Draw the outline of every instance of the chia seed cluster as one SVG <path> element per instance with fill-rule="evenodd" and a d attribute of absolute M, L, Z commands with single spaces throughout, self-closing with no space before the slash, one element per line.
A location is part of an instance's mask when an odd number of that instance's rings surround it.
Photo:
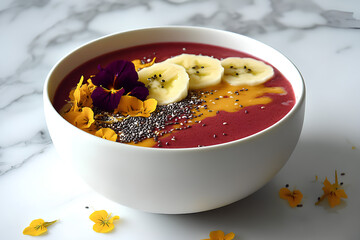
<path fill-rule="evenodd" d="M 120 114 L 112 114 L 108 112 L 104 112 L 97 109 L 95 111 L 95 115 L 98 121 L 97 122 L 98 127 L 103 128 L 112 128 L 118 135 L 118 141 L 124 143 L 132 142 L 137 143 L 149 138 L 152 138 L 160 144 L 159 140 L 157 139 L 165 134 L 170 133 L 176 130 L 184 130 L 192 126 L 186 124 L 190 120 L 198 117 L 196 110 L 205 102 L 197 93 L 191 92 L 186 98 L 181 101 L 165 105 L 157 106 L 157 109 L 152 113 L 150 117 L 125 117 Z M 172 128 L 168 128 L 166 126 L 177 125 L 180 124 L 180 127 Z"/>

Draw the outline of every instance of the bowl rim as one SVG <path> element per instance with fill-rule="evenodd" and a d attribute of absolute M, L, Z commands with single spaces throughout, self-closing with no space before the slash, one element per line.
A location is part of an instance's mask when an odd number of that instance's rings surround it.
<path fill-rule="evenodd" d="M 296 65 L 283 53 L 269 45 L 248 36 L 233 32 L 213 28 L 192 26 L 155 26 L 153 27 L 148 27 L 132 29 L 111 33 L 86 42 L 68 52 L 55 63 L 47 75 L 43 87 L 43 98 L 44 104 L 46 103 L 50 105 L 52 111 L 57 112 L 56 116 L 62 119 L 66 126 L 72 127 L 76 129 L 77 134 L 87 134 L 83 136 L 86 136 L 94 138 L 105 144 L 117 144 L 113 146 L 121 144 L 122 147 L 140 149 L 148 149 L 148 151 L 200 151 L 215 150 L 219 148 L 226 148 L 238 143 L 254 140 L 264 135 L 269 133 L 280 126 L 295 114 L 305 102 L 306 88 L 304 78 Z M 228 34 L 236 36 L 240 36 L 243 38 L 253 42 L 258 45 L 262 45 L 278 53 L 293 66 L 299 75 L 301 82 L 301 90 L 298 99 L 288 113 L 275 123 L 260 131 L 245 137 L 235 140 L 218 144 L 199 147 L 177 148 L 161 148 L 145 147 L 127 144 L 122 144 L 118 142 L 115 142 L 100 138 L 84 131 L 74 126 L 63 118 L 56 110 L 53 105 L 49 95 L 49 84 L 51 76 L 58 66 L 70 55 L 89 45 L 102 41 L 105 39 L 120 35 L 141 31 L 161 30 L 166 31 L 167 29 L 171 30 L 176 29 L 180 29 L 184 31 L 195 30 L 218 32 L 220 34 Z M 293 84 L 290 85 L 294 88 Z"/>

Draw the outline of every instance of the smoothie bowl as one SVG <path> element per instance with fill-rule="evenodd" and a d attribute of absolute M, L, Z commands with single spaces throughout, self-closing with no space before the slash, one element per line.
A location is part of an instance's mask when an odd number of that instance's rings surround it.
<path fill-rule="evenodd" d="M 44 87 L 44 106 L 47 125 L 55 147 L 63 158 L 70 161 L 81 177 L 96 191 L 108 198 L 126 206 L 148 212 L 174 214 L 200 212 L 224 206 L 244 198 L 264 186 L 284 165 L 294 150 L 300 135 L 304 118 L 305 88 L 301 75 L 295 66 L 283 55 L 269 46 L 242 35 L 218 30 L 194 27 L 157 27 L 123 32 L 103 37 L 86 44 L 67 55 L 56 64 L 47 77 Z"/>

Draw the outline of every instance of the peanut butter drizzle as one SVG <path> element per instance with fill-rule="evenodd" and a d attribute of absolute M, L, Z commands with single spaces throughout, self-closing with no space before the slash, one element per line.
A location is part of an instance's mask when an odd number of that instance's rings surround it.
<path fill-rule="evenodd" d="M 273 100 L 269 97 L 264 95 L 268 93 L 277 94 L 286 94 L 286 91 L 280 87 L 267 87 L 262 84 L 255 86 L 233 86 L 223 82 L 219 83 L 221 84 L 197 90 L 202 99 L 206 101 L 198 110 L 194 109 L 192 110 L 196 112 L 196 118 L 187 121 L 187 125 L 198 124 L 194 121 L 200 121 L 208 117 L 216 116 L 218 110 L 219 111 L 235 112 L 239 111 L 245 107 L 255 105 L 264 105 L 269 103 Z M 154 146 L 157 143 L 151 138 L 138 143 L 128 143 L 137 146 L 150 147 Z M 179 125 L 173 125 L 173 128 L 177 128 L 182 127 Z M 170 133 L 158 138 L 160 139 L 170 135 Z"/>

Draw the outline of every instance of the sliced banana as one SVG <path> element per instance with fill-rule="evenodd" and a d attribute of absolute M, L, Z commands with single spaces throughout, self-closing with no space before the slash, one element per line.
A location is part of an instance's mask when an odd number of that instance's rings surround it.
<path fill-rule="evenodd" d="M 189 88 L 190 90 L 203 88 L 219 84 L 221 81 L 224 72 L 224 68 L 222 67 L 221 62 L 217 59 L 212 57 L 190 54 L 183 54 L 167 59 L 165 62 L 175 63 L 184 67 L 189 75 L 190 79 L 190 83 Z"/>
<path fill-rule="evenodd" d="M 159 105 L 163 105 L 168 104 L 179 101 L 183 99 L 187 96 L 189 88 L 189 77 L 184 68 L 181 66 L 171 63 L 164 62 L 160 62 L 153 65 L 149 67 L 141 69 L 138 73 L 139 81 L 143 82 L 149 90 L 148 98 L 152 98 L 156 99 Z"/>
<path fill-rule="evenodd" d="M 261 84 L 273 77 L 274 71 L 272 67 L 268 65 L 261 61 L 256 60 L 251 58 L 230 57 L 221 61 L 221 63 L 224 68 L 224 73 L 223 80 L 231 85 L 235 86 L 244 85 L 248 85 L 252 86 Z"/>

